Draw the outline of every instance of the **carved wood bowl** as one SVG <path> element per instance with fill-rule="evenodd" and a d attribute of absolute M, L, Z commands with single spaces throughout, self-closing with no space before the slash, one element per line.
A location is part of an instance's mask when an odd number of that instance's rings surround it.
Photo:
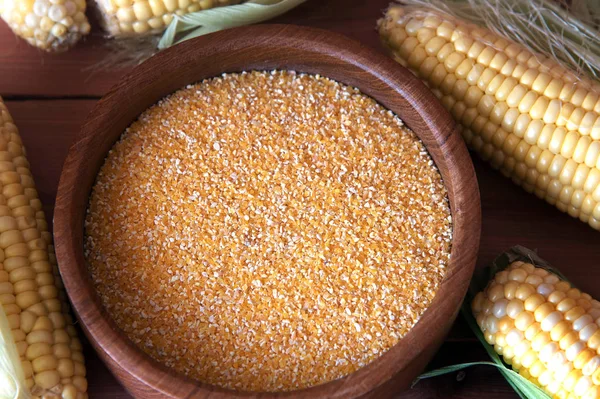
<path fill-rule="evenodd" d="M 57 256 L 65 286 L 81 325 L 92 345 L 123 385 L 137 398 L 221 398 L 244 397 L 279 398 L 325 398 L 386 397 L 407 387 L 424 368 L 443 341 L 457 314 L 472 275 L 478 249 L 481 223 L 479 193 L 472 162 L 453 120 L 430 91 L 408 71 L 383 55 L 342 36 L 322 30 L 282 25 L 262 25 L 229 30 L 194 39 L 161 52 L 136 68 L 97 103 L 71 148 L 63 169 L 56 203 L 54 228 Z M 254 70 L 286 69 L 322 75 L 358 88 L 398 115 L 422 140 L 438 167 L 448 191 L 453 219 L 453 240 L 450 262 L 444 279 L 431 305 L 411 331 L 384 355 L 348 376 L 328 383 L 297 391 L 281 393 L 249 393 L 230 391 L 192 380 L 169 370 L 139 350 L 116 326 L 103 307 L 88 274 L 83 251 L 83 225 L 91 188 L 107 153 L 125 129 L 145 110 L 163 97 L 189 84 L 227 72 Z"/>

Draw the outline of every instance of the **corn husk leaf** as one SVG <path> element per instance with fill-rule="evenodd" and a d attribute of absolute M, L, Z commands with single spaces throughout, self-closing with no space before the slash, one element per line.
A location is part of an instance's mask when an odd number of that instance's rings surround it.
<path fill-rule="evenodd" d="M 172 22 L 162 35 L 136 36 L 131 36 L 112 38 L 107 42 L 107 46 L 110 50 L 105 58 L 93 65 L 85 69 L 93 74 L 117 68 L 128 68 L 138 65 L 161 50 L 188 39 L 225 29 L 261 22 L 279 16 L 307 0 L 252 0 L 242 4 L 225 6 L 208 9 L 182 16 L 175 16 Z"/>
<path fill-rule="evenodd" d="M 448 14 L 461 20 L 477 24 L 526 47 L 530 51 L 555 59 L 558 63 L 580 75 L 595 79 L 600 78 L 600 0 L 569 0 L 569 5 L 561 4 L 556 0 L 398 0 L 403 5 L 423 8 L 423 12 L 435 12 Z"/>
<path fill-rule="evenodd" d="M 453 365 L 430 371 L 419 376 L 413 385 L 424 379 L 455 372 L 472 366 L 483 365 L 496 367 L 519 396 L 523 399 L 552 399 L 549 395 L 539 387 L 513 370 L 506 364 L 502 360 L 491 345 L 487 343 L 472 313 L 470 304 L 477 293 L 482 291 L 497 273 L 505 269 L 515 261 L 527 262 L 557 275 L 563 280 L 568 281 L 561 273 L 547 262 L 538 256 L 536 252 L 521 246 L 515 246 L 497 257 L 490 265 L 475 272 L 461 309 L 462 315 L 473 332 L 486 350 L 492 362 L 472 362 Z"/>
<path fill-rule="evenodd" d="M 0 399 L 29 399 L 30 396 L 25 384 L 25 380 L 20 358 L 11 331 L 10 325 L 6 315 L 0 304 Z"/>
<path fill-rule="evenodd" d="M 288 11 L 306 1 L 307 0 L 251 0 L 242 4 L 209 9 L 193 13 L 186 14 L 182 16 L 175 16 L 173 20 L 163 35 L 158 44 L 160 50 L 189 39 L 224 29 L 247 25 L 262 22 L 276 17 Z"/>

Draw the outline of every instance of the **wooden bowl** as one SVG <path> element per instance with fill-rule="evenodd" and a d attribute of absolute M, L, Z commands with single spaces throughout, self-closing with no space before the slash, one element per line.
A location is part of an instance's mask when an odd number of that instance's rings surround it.
<path fill-rule="evenodd" d="M 457 314 L 473 272 L 480 238 L 480 199 L 474 169 L 463 141 L 451 117 L 427 88 L 407 70 L 388 58 L 351 40 L 328 31 L 282 25 L 262 25 L 229 30 L 190 40 L 160 53 L 137 67 L 97 103 L 70 150 L 60 179 L 54 219 L 54 230 L 58 260 L 65 286 L 81 325 L 91 343 L 115 375 L 134 396 L 145 399 L 166 397 L 183 398 L 275 397 L 326 398 L 385 397 L 408 387 L 438 349 Z M 227 72 L 254 70 L 288 69 L 310 73 L 317 73 L 358 88 L 397 114 L 423 141 L 441 173 L 448 191 L 453 219 L 453 244 L 447 273 L 432 304 L 411 331 L 396 345 L 378 359 L 348 376 L 328 383 L 297 391 L 282 393 L 248 393 L 226 390 L 189 379 L 166 368 L 139 350 L 115 325 L 103 307 L 89 277 L 83 252 L 83 224 L 91 188 L 107 153 L 125 129 L 145 110 L 163 97 L 189 84 Z"/>

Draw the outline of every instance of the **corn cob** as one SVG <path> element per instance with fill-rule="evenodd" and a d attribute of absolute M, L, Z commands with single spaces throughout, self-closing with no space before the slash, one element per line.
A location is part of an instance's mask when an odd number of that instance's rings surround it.
<path fill-rule="evenodd" d="M 71 47 L 83 36 L 88 34 L 90 30 L 90 25 L 85 14 L 86 6 L 85 0 L 0 0 L 0 16 L 7 23 L 14 33 L 28 41 L 32 45 L 46 51 L 64 51 Z"/>
<path fill-rule="evenodd" d="M 485 29 L 447 17 L 409 8 L 391 7 L 378 26 L 383 40 L 397 61 L 407 67 L 427 84 L 459 123 L 462 134 L 469 147 L 516 183 L 565 212 L 600 230 L 600 87 L 598 83 L 581 79 L 552 60 L 525 50 L 522 46 L 498 36 Z"/>
<path fill-rule="evenodd" d="M 154 34 L 162 32 L 170 23 L 175 15 L 181 16 L 185 14 L 212 8 L 240 3 L 242 0 L 96 0 L 102 16 L 103 24 L 111 36 L 126 36 Z"/>
<path fill-rule="evenodd" d="M 473 312 L 486 340 L 514 370 L 542 388 L 554 398 L 593 399 L 600 397 L 600 303 L 548 271 L 528 263 L 516 261 L 503 271 L 498 272 L 483 292 L 477 294 L 471 303 Z"/>
<path fill-rule="evenodd" d="M 72 399 L 87 399 L 87 382 L 81 343 L 78 339 L 58 270 L 51 236 L 34 183 L 21 139 L 5 105 L 0 97 L 0 304 L 7 317 L 20 358 L 26 385 L 33 397 Z M 0 356 L 4 351 L 0 346 Z"/>

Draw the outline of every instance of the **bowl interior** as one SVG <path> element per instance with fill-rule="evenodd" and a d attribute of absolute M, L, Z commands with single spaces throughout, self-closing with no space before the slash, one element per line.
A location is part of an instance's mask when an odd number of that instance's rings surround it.
<path fill-rule="evenodd" d="M 290 393 L 273 394 L 268 396 L 321 397 L 355 397 L 363 395 L 394 377 L 404 388 L 414 378 L 442 341 L 456 315 L 472 274 L 479 243 L 480 223 L 479 193 L 472 164 L 464 144 L 451 118 L 428 89 L 408 71 L 386 57 L 342 36 L 322 30 L 281 25 L 264 25 L 229 30 L 190 40 L 160 53 L 135 69 L 98 102 L 71 148 L 62 172 L 56 204 L 54 228 L 57 254 L 65 286 L 81 324 L 93 345 L 110 364 L 116 363 L 135 380 L 171 397 L 205 397 L 207 393 L 217 396 L 247 396 L 251 394 L 229 391 L 191 380 L 170 371 L 137 349 L 115 325 L 102 306 L 89 277 L 83 254 L 83 222 L 92 185 L 108 151 L 127 127 L 145 110 L 163 97 L 189 84 L 227 72 L 282 69 L 319 74 L 358 88 L 398 115 L 423 141 L 441 173 L 448 192 L 453 218 L 453 240 L 450 263 L 443 282 L 432 304 L 412 330 L 395 346 L 377 360 L 346 377 L 321 385 Z"/>

